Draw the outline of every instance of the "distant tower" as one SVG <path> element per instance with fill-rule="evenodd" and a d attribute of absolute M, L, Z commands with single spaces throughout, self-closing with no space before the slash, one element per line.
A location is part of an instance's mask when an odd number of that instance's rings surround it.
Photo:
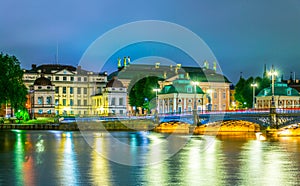
<path fill-rule="evenodd" d="M 267 74 L 267 67 L 265 63 L 264 66 L 263 78 L 267 78 L 268 77 Z"/>

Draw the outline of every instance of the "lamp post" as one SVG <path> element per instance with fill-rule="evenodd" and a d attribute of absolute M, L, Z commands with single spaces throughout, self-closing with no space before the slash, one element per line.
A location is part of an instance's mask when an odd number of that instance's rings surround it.
<path fill-rule="evenodd" d="M 196 96 L 197 92 L 196 87 L 197 89 L 198 82 L 193 81 L 192 84 L 194 87 L 194 102 L 193 111 L 194 125 L 197 125 L 198 123 L 197 109 L 196 104 Z"/>
<path fill-rule="evenodd" d="M 252 82 L 251 86 L 253 89 L 253 110 L 255 107 L 255 87 L 259 86 L 257 84 L 257 82 L 256 84 L 253 80 L 253 84 Z"/>
<path fill-rule="evenodd" d="M 158 96 L 157 95 L 160 90 L 159 88 L 156 88 L 152 90 L 155 91 L 156 95 L 156 102 L 155 117 L 155 122 L 158 123 L 159 122 L 158 113 L 158 106 L 159 108 L 158 100 Z"/>
<path fill-rule="evenodd" d="M 274 91 L 274 87 L 275 77 L 277 74 L 277 72 L 275 70 L 273 65 L 272 68 L 270 72 L 269 71 L 268 75 L 271 76 L 272 80 L 272 97 L 270 111 L 270 116 L 271 126 L 277 129 L 278 128 L 277 124 L 276 111 L 275 102 L 274 93 L 275 95 Z"/>
<path fill-rule="evenodd" d="M 271 107 L 274 108 L 275 108 L 275 103 L 274 94 L 274 90 L 275 76 L 277 76 L 277 72 L 275 70 L 273 65 L 272 68 L 270 72 L 268 73 L 270 77 L 271 75 L 272 83 L 272 96 Z"/>

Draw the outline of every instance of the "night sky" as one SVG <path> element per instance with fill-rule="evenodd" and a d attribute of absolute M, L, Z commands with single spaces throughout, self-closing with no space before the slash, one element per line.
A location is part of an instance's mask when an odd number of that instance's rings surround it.
<path fill-rule="evenodd" d="M 0 8 L 0 52 L 16 55 L 21 62 L 23 68 L 29 69 L 32 63 L 39 64 L 55 63 L 57 46 L 58 44 L 58 59 L 59 63 L 74 65 L 80 64 L 80 60 L 87 49 L 95 40 L 105 33 L 121 25 L 136 21 L 149 20 L 156 20 L 174 23 L 186 28 L 193 32 L 205 42 L 214 54 L 224 74 L 234 83 L 238 80 L 241 71 L 245 77 L 262 75 L 264 63 L 269 67 L 273 64 L 287 79 L 292 71 L 296 71 L 296 76 L 300 79 L 300 30 L 300 0 L 294 0 L 211 0 L 207 1 L 197 0 L 153 0 L 149 1 L 141 0 L 124 1 L 120 0 L 97 0 L 93 1 L 65 0 L 40 1 L 32 0 L 21 1 L 13 0 L 2 0 Z M 130 45 L 116 51 L 105 64 L 103 70 L 111 71 L 116 68 L 117 56 L 130 56 L 132 61 L 149 56 L 154 55 L 187 65 L 192 65 L 192 59 L 178 48 L 159 43 L 145 42 Z M 104 44 L 110 48 L 111 42 L 118 42 L 118 38 Z M 149 29 L 149 34 L 153 33 Z M 161 28 L 152 28 L 158 30 Z"/>

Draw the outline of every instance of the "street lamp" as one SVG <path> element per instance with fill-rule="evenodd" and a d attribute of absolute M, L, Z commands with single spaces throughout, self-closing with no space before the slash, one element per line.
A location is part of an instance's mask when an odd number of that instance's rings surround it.
<path fill-rule="evenodd" d="M 255 108 L 255 87 L 259 86 L 257 84 L 257 82 L 256 84 L 253 80 L 253 84 L 252 82 L 251 86 L 253 89 L 253 108 Z"/>
<path fill-rule="evenodd" d="M 193 111 L 194 125 L 197 125 L 198 123 L 197 111 L 196 104 L 196 97 L 197 91 L 196 90 L 198 83 L 199 82 L 193 81 L 192 84 L 194 87 L 194 106 Z"/>
<path fill-rule="evenodd" d="M 160 90 L 159 88 L 156 88 L 152 90 L 155 91 L 156 95 L 156 110 L 158 113 L 158 105 L 159 107 L 158 102 L 158 95 L 157 95 Z"/>
<path fill-rule="evenodd" d="M 152 90 L 156 92 L 156 102 L 155 117 L 155 123 L 157 123 L 158 125 L 159 121 L 158 112 L 158 108 L 159 104 L 158 103 L 158 96 L 157 95 L 160 90 L 159 88 L 156 88 Z"/>
<path fill-rule="evenodd" d="M 273 65 L 272 68 L 270 72 L 269 71 L 268 75 L 271 76 L 272 80 L 272 96 L 271 107 L 274 108 L 275 108 L 275 104 L 274 93 L 274 88 L 275 76 L 277 76 L 277 72 L 275 70 Z"/>

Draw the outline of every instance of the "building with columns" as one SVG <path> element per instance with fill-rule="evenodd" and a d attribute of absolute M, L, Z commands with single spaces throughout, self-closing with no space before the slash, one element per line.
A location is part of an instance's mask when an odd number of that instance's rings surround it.
<path fill-rule="evenodd" d="M 290 87 L 285 83 L 280 82 L 276 82 L 274 85 L 274 93 L 275 107 L 278 108 L 300 108 L 300 96 L 299 92 L 295 89 Z M 260 91 L 256 97 L 256 104 L 255 108 L 260 109 L 264 109 L 269 108 L 271 107 L 272 97 L 272 85 L 269 85 L 271 86 Z"/>
<path fill-rule="evenodd" d="M 165 85 L 159 93 L 158 96 L 158 113 L 182 113 L 191 112 L 195 107 L 198 111 L 202 111 L 204 107 L 204 93 L 201 88 L 197 85 L 193 85 L 191 80 L 184 78 L 184 77 L 183 73 L 179 78 L 175 80 L 169 85 Z"/>
<path fill-rule="evenodd" d="M 230 106 L 230 88 L 231 82 L 223 75 L 216 72 L 216 68 L 211 69 L 210 70 L 206 60 L 206 64 L 203 68 L 199 67 L 185 67 L 180 64 L 165 66 L 161 65 L 157 63 L 153 65 L 139 64 L 128 64 L 122 66 L 120 60 L 118 62 L 118 70 L 112 73 L 107 77 L 110 79 L 115 76 L 117 77 L 127 89 L 129 93 L 130 89 L 130 83 L 138 81 L 145 77 L 150 76 L 158 77 L 159 79 L 160 89 L 162 89 L 166 86 L 172 84 L 174 80 L 178 79 L 180 74 L 184 74 L 184 77 L 188 80 L 198 82 L 198 86 L 201 88 L 204 93 L 203 100 L 203 106 L 200 107 L 204 110 L 228 110 Z M 132 106 L 127 105 L 127 109 L 129 112 L 133 112 Z"/>

